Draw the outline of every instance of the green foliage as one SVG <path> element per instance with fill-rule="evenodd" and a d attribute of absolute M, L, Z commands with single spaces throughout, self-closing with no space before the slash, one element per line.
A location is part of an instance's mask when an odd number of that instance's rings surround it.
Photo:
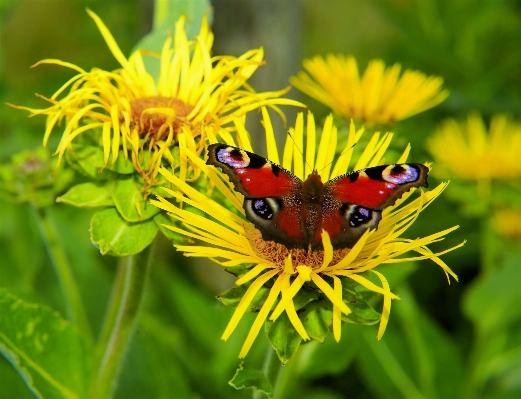
<path fill-rule="evenodd" d="M 269 320 L 265 322 L 265 331 L 270 343 L 275 350 L 280 361 L 284 364 L 290 360 L 296 352 L 302 341 L 301 337 L 293 327 L 287 315 L 284 313 L 273 322 Z"/>
<path fill-rule="evenodd" d="M 113 206 L 114 202 L 111 196 L 109 185 L 102 182 L 87 182 L 85 183 L 81 183 L 71 187 L 69 191 L 63 195 L 57 198 L 56 202 L 61 202 L 78 207 L 93 208 L 100 207 Z"/>
<path fill-rule="evenodd" d="M 12 364 L 33 394 L 39 398 L 63 398 L 72 399 L 85 397 L 91 366 L 88 355 L 90 349 L 87 340 L 69 323 L 62 319 L 60 315 L 48 308 L 40 305 L 32 305 L 25 302 L 4 290 L 0 290 L 0 353 Z"/>
<path fill-rule="evenodd" d="M 99 249 L 102 254 L 108 254 L 116 256 L 126 256 L 135 254 L 140 252 L 151 244 L 157 233 L 157 227 L 153 220 L 134 223 L 124 220 L 114 208 L 110 208 L 96 212 L 93 216 L 91 222 L 91 240 Z"/>
<path fill-rule="evenodd" d="M 236 389 L 254 388 L 258 391 L 266 394 L 267 397 L 272 397 L 273 391 L 272 385 L 268 379 L 263 371 L 258 370 L 245 366 L 244 363 L 241 363 L 238 368 L 235 375 L 229 383 L 232 386 Z"/>
<path fill-rule="evenodd" d="M 34 150 L 25 150 L 13 156 L 10 163 L 0 164 L 0 197 L 10 201 L 19 202 L 27 202 L 38 208 L 46 207 L 53 204 L 56 196 L 64 190 L 70 185 L 74 177 L 73 171 L 68 170 L 54 178 L 53 173 L 57 163 L 55 158 L 52 159 L 48 151 L 42 148 Z"/>

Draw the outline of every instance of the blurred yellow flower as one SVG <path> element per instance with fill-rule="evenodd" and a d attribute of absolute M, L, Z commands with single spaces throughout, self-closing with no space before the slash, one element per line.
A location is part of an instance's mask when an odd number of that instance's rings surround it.
<path fill-rule="evenodd" d="M 390 124 L 396 121 L 404 119 L 433 107 L 445 100 L 450 93 L 446 90 L 441 90 L 443 78 L 435 76 L 427 76 L 421 72 L 407 69 L 400 78 L 401 65 L 397 63 L 390 67 L 385 68 L 385 63 L 379 59 L 371 60 L 362 77 L 360 78 L 356 58 L 349 56 L 328 54 L 325 59 L 320 56 L 304 60 L 303 65 L 307 72 L 301 71 L 289 80 L 296 88 L 326 105 L 334 111 L 347 119 L 353 118 L 362 121 L 367 124 Z"/>
<path fill-rule="evenodd" d="M 494 211 L 493 216 L 493 222 L 492 224 L 497 232 L 504 237 L 516 239 L 521 239 L 521 210 L 517 209 L 499 209 Z"/>
<path fill-rule="evenodd" d="M 192 257 L 208 257 L 225 267 L 252 264 L 251 269 L 236 281 L 237 286 L 251 282 L 222 336 L 224 340 L 229 338 L 249 306 L 256 293 L 269 281 L 273 282 L 267 298 L 257 315 L 239 355 L 245 357 L 266 319 L 274 320 L 285 311 L 296 331 L 306 341 L 309 337 L 295 309 L 293 299 L 305 282 L 311 282 L 332 302 L 333 314 L 332 324 L 335 340 L 340 340 L 341 314 L 348 314 L 352 311 L 342 299 L 342 278 L 347 278 L 370 290 L 383 295 L 383 309 L 377 338 L 382 336 L 387 325 L 392 299 L 397 299 L 384 276 L 376 270 L 377 265 L 432 258 L 448 276 L 457 277 L 438 256 L 460 246 L 436 254 L 427 249 L 428 244 L 439 241 L 455 227 L 425 237 L 412 240 L 400 237 L 420 214 L 445 188 L 446 182 L 427 192 L 421 192 L 419 197 L 404 205 L 405 200 L 411 196 L 412 191 L 406 193 L 395 205 L 385 209 L 377 230 L 368 230 L 351 249 L 334 250 L 327 232 L 322 233 L 323 251 L 289 250 L 283 245 L 262 239 L 261 234 L 244 216 L 243 196 L 234 190 L 226 177 L 193 154 L 189 153 L 191 159 L 235 207 L 238 213 L 232 212 L 206 195 L 199 192 L 163 168 L 160 172 L 180 191 L 164 189 L 179 201 L 198 209 L 207 215 L 202 216 L 180 208 L 160 197 L 152 203 L 168 212 L 176 219 L 183 223 L 184 227 L 165 226 L 172 230 L 198 240 L 209 245 L 177 245 L 177 249 Z M 302 180 L 316 169 L 324 182 L 344 174 L 349 170 L 354 144 L 360 139 L 364 129 L 356 130 L 352 122 L 347 142 L 340 157 L 333 163 L 337 147 L 337 130 L 330 115 L 327 119 L 316 148 L 317 134 L 313 116 L 308 113 L 306 145 L 304 147 L 304 118 L 302 112 L 298 116 L 294 129 L 290 129 L 291 137 L 287 139 L 281 163 L 267 110 L 262 108 L 267 137 L 268 159 L 293 173 Z M 356 170 L 381 164 L 385 152 L 392 138 L 392 133 L 375 133 L 354 167 Z M 235 121 L 238 134 L 237 145 L 249 151 L 253 151 L 247 133 L 239 121 Z M 373 274 L 381 283 L 381 287 L 370 281 L 363 273 Z M 408 146 L 398 162 L 405 162 L 409 150 Z M 410 251 L 418 252 L 418 256 L 400 257 Z M 230 136 L 226 143 L 236 145 Z M 306 147 L 305 155 L 299 151 Z M 277 307 L 271 311 L 278 298 Z"/>
<path fill-rule="evenodd" d="M 435 172 L 442 177 L 456 177 L 461 179 L 487 183 L 493 179 L 502 180 L 515 179 L 521 177 L 521 164 L 520 160 L 521 148 L 521 124 L 512 121 L 504 115 L 497 115 L 492 117 L 488 131 L 481 116 L 477 113 L 470 113 L 466 122 L 459 123 L 453 119 L 447 119 L 428 141 L 428 147 L 436 162 Z"/>
<path fill-rule="evenodd" d="M 184 17 L 177 20 L 174 40 L 170 36 L 164 43 L 161 54 L 152 54 L 160 59 L 159 77 L 157 83 L 145 66 L 141 49 L 135 52 L 127 59 L 121 51 L 111 33 L 96 14 L 86 10 L 96 23 L 110 50 L 122 68 L 111 72 L 95 68 L 88 72 L 77 66 L 63 61 L 52 59 L 42 60 L 38 64 L 57 64 L 79 72 L 62 86 L 51 98 L 44 98 L 54 105 L 44 109 L 19 108 L 28 110 L 34 115 L 47 115 L 44 146 L 57 126 L 65 118 L 65 125 L 61 140 L 56 151 L 60 161 L 72 142 L 80 135 L 91 130 L 99 131 L 99 139 L 104 151 L 104 165 L 107 166 L 110 157 L 113 164 L 121 154 L 127 159 L 130 153 L 134 167 L 144 178 L 146 183 L 153 185 L 159 169 L 165 160 L 172 169 L 178 169 L 181 176 L 191 175 L 185 154 L 186 147 L 199 154 L 204 148 L 207 129 L 218 131 L 220 127 L 256 108 L 267 105 L 277 109 L 276 104 L 301 105 L 294 101 L 278 98 L 287 91 L 256 93 L 245 83 L 263 62 L 263 49 L 251 50 L 239 57 L 225 56 L 211 56 L 213 37 L 205 16 L 198 36 L 192 41 L 188 41 L 184 28 Z M 180 148 L 180 156 L 175 160 L 169 150 L 177 144 Z M 70 93 L 58 99 L 68 88 Z"/>

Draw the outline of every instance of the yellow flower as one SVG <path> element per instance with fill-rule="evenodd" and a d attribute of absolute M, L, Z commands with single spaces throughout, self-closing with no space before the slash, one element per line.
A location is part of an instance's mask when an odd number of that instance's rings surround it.
<path fill-rule="evenodd" d="M 127 59 L 121 51 L 111 33 L 95 13 L 86 10 L 96 23 L 108 46 L 121 68 L 111 72 L 95 68 L 88 72 L 77 66 L 63 61 L 52 59 L 42 60 L 38 64 L 57 64 L 79 72 L 61 87 L 48 101 L 54 105 L 44 109 L 34 109 L 19 107 L 30 111 L 34 115 L 42 114 L 47 116 L 44 146 L 60 122 L 65 118 L 65 127 L 56 152 L 60 161 L 72 142 L 80 135 L 92 130 L 99 132 L 99 139 L 104 151 L 104 165 L 115 162 L 121 154 L 127 159 L 129 151 L 135 169 L 145 178 L 146 183 L 153 184 L 163 160 L 173 169 L 179 168 L 181 176 L 191 175 L 184 151 L 188 148 L 197 153 L 204 149 L 207 129 L 216 130 L 262 105 L 267 105 L 277 109 L 276 104 L 301 105 L 294 101 L 277 98 L 287 91 L 256 93 L 245 83 L 263 62 L 263 49 L 250 50 L 240 57 L 224 56 L 211 56 L 213 37 L 205 16 L 198 36 L 192 41 L 188 41 L 184 28 L 185 17 L 177 21 L 174 39 L 169 37 L 165 42 L 159 55 L 160 69 L 158 81 L 146 69 L 141 50 L 135 52 Z M 177 144 L 180 148 L 180 156 L 176 160 L 169 150 Z M 68 89 L 68 94 L 61 96 Z"/>
<path fill-rule="evenodd" d="M 489 184 L 492 179 L 501 180 L 509 180 L 521 177 L 521 164 L 520 160 L 521 146 L 521 124 L 511 121 L 504 115 L 497 115 L 492 117 L 488 131 L 479 113 L 470 113 L 466 122 L 460 123 L 448 118 L 428 141 L 428 147 L 436 162 L 436 172 L 443 177 L 452 176 L 467 180 L 476 181 L 480 183 Z"/>
<path fill-rule="evenodd" d="M 347 119 L 353 118 L 369 124 L 381 123 L 388 124 L 404 119 L 433 107 L 437 105 L 447 98 L 450 92 L 441 89 L 443 78 L 435 76 L 427 76 L 421 72 L 407 69 L 400 78 L 401 65 L 397 63 L 386 69 L 384 61 L 377 59 L 371 61 L 360 79 L 357 63 L 353 56 L 349 56 L 328 54 L 325 59 L 320 56 L 304 60 L 303 65 L 308 73 L 301 71 L 289 81 L 298 89 L 326 105 L 334 111 Z"/>
<path fill-rule="evenodd" d="M 501 236 L 518 240 L 521 239 L 521 210 L 517 209 L 500 209 L 494 211 L 493 218 L 493 225 L 495 229 Z"/>
<path fill-rule="evenodd" d="M 244 218 L 243 196 L 232 189 L 230 183 L 212 166 L 207 165 L 193 154 L 188 155 L 233 205 L 237 210 L 236 214 L 207 196 L 197 191 L 164 169 L 160 171 L 181 191 L 165 190 L 177 199 L 208 214 L 202 216 L 180 208 L 160 197 L 152 203 L 168 212 L 184 224 L 183 228 L 166 226 L 172 230 L 203 242 L 208 245 L 178 245 L 177 249 L 192 257 L 208 257 L 226 267 L 236 266 L 242 264 L 254 264 L 247 273 L 236 281 L 237 286 L 252 281 L 222 336 L 225 341 L 234 330 L 257 292 L 269 281 L 273 282 L 267 298 L 258 314 L 243 346 L 239 356 L 244 358 L 266 319 L 275 320 L 282 312 L 286 313 L 295 329 L 305 341 L 309 337 L 294 307 L 293 299 L 304 283 L 311 282 L 331 301 L 333 310 L 333 331 L 336 341 L 340 339 L 341 314 L 349 314 L 351 310 L 342 299 L 342 287 L 341 278 L 348 278 L 370 290 L 383 295 L 383 309 L 377 338 L 383 335 L 388 320 L 392 299 L 398 299 L 391 291 L 386 278 L 376 269 L 377 265 L 424 259 L 431 259 L 440 266 L 447 275 L 456 276 L 438 257 L 441 253 L 434 254 L 426 246 L 440 240 L 455 227 L 421 238 L 412 240 L 400 237 L 415 220 L 420 212 L 432 202 L 445 188 L 446 182 L 428 192 L 421 192 L 420 196 L 407 204 L 403 202 L 413 194 L 409 191 L 393 206 L 385 209 L 377 230 L 367 231 L 351 249 L 334 250 L 327 232 L 322 233 L 323 251 L 289 250 L 282 245 L 271 241 L 263 241 L 260 233 Z M 313 116 L 308 114 L 306 143 L 304 147 L 304 118 L 302 112 L 298 115 L 295 127 L 287 139 L 281 163 L 271 124 L 267 111 L 262 108 L 267 137 L 268 158 L 302 179 L 314 170 L 318 170 L 323 182 L 344 174 L 349 170 L 354 145 L 360 138 L 364 129 L 356 131 L 352 122 L 345 148 L 337 148 L 337 129 L 333 125 L 331 116 L 327 118 L 317 149 L 315 142 L 317 135 Z M 392 138 L 392 133 L 381 134 L 375 133 L 355 165 L 354 170 L 379 165 Z M 237 120 L 238 144 L 248 151 L 252 150 L 245 128 Z M 381 283 L 380 287 L 362 274 L 374 274 Z M 405 162 L 409 150 L 408 146 L 398 162 Z M 411 251 L 417 252 L 418 256 L 400 257 Z M 343 150 L 338 159 L 332 164 L 337 150 Z M 299 151 L 306 147 L 305 155 Z M 278 298 L 278 305 L 271 311 Z"/>

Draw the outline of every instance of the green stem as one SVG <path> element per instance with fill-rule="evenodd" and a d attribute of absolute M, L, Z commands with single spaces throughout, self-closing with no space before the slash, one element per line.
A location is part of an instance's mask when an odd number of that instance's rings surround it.
<path fill-rule="evenodd" d="M 62 294 L 65 304 L 67 318 L 72 322 L 87 336 L 92 339 L 92 333 L 76 281 L 64 250 L 59 241 L 59 235 L 53 222 L 51 212 L 49 208 L 40 208 L 33 206 L 33 212 L 40 232 L 48 252 L 57 276 Z"/>
<path fill-rule="evenodd" d="M 268 343 L 268 348 L 267 350 L 263 368 L 263 371 L 267 378 L 271 382 L 273 389 L 274 394 L 275 390 L 280 373 L 282 364 L 277 355 L 274 349 Z M 266 397 L 264 393 L 261 392 L 254 389 L 253 394 L 253 399 L 261 399 Z"/>
<path fill-rule="evenodd" d="M 96 355 L 97 360 L 95 366 L 90 388 L 90 399 L 112 399 L 117 383 L 117 379 L 122 366 L 125 354 L 132 337 L 137 316 L 147 279 L 151 263 L 151 256 L 153 252 L 154 243 L 149 247 L 138 254 L 121 259 L 115 279 L 111 299 L 97 346 Z"/>

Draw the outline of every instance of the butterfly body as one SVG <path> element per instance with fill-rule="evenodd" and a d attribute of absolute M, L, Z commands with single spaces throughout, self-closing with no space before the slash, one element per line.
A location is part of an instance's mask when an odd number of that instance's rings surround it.
<path fill-rule="evenodd" d="M 420 164 L 406 164 L 378 166 L 340 176 L 324 183 L 316 170 L 303 181 L 290 172 L 260 156 L 244 150 L 224 144 L 213 144 L 208 147 L 208 157 L 207 164 L 220 167 L 234 185 L 234 189 L 245 196 L 243 205 L 246 217 L 250 221 L 261 231 L 264 240 L 280 243 L 289 249 L 296 248 L 316 250 L 322 250 L 321 230 L 327 230 L 334 249 L 351 248 L 367 229 L 377 227 L 381 217 L 381 211 L 391 205 L 407 191 L 414 187 L 427 185 L 428 168 Z"/>

